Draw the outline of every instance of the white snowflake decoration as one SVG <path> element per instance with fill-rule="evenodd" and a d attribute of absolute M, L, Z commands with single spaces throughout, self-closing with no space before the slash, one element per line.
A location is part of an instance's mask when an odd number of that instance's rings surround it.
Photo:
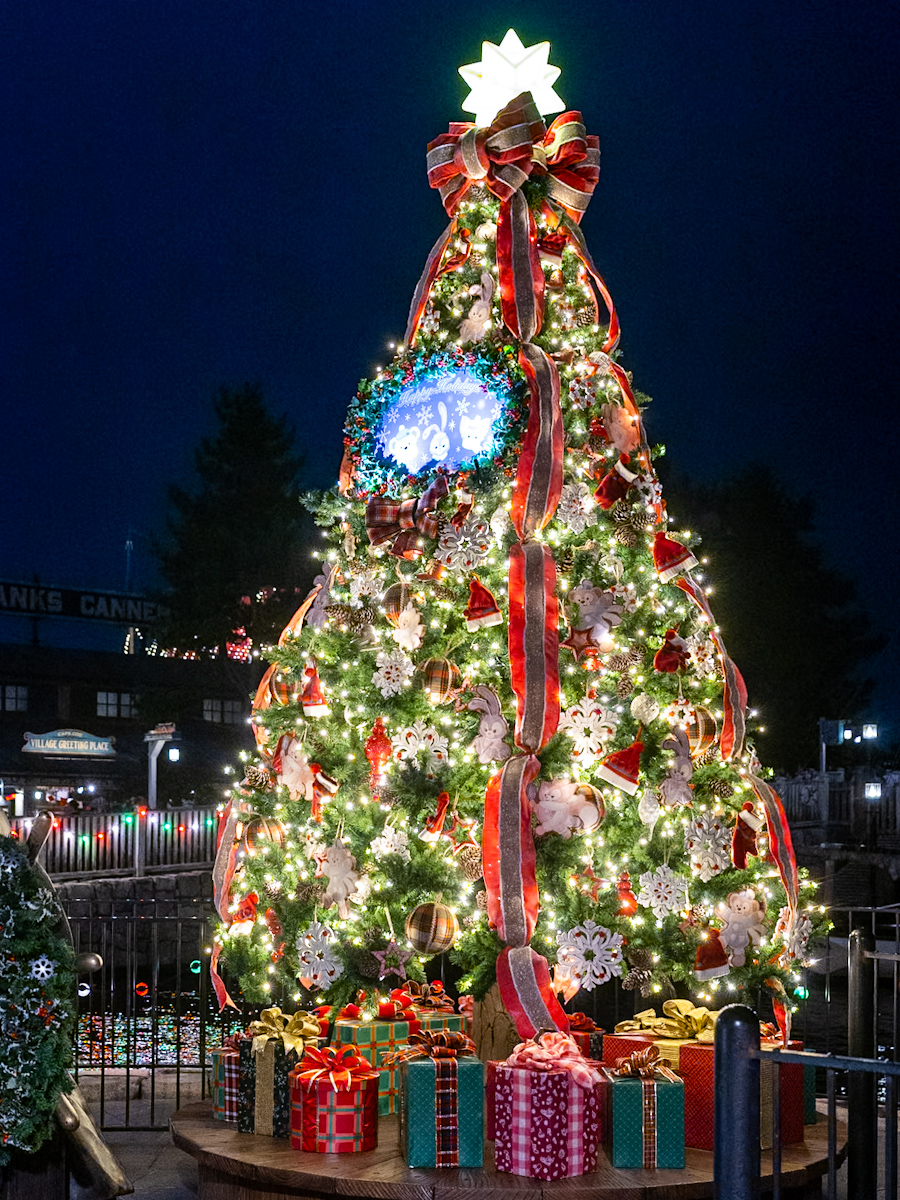
<path fill-rule="evenodd" d="M 486 560 L 491 548 L 491 540 L 488 523 L 470 513 L 458 530 L 449 522 L 443 526 L 439 539 L 435 560 L 448 569 L 468 571 L 480 565 Z"/>
<path fill-rule="evenodd" d="M 434 726 L 426 726 L 423 721 L 417 721 L 411 726 L 402 728 L 392 739 L 392 758 L 402 766 L 418 762 L 420 754 L 426 756 L 425 767 L 430 774 L 448 760 L 449 743 L 447 738 L 439 733 Z"/>
<path fill-rule="evenodd" d="M 619 605 L 623 608 L 626 613 L 633 613 L 637 611 L 640 601 L 635 588 L 632 583 L 623 584 L 617 583 L 609 589 L 616 598 Z"/>
<path fill-rule="evenodd" d="M 575 927 L 567 932 L 557 932 L 558 953 L 556 957 L 562 973 L 568 978 L 577 980 L 584 990 L 589 991 L 622 973 L 622 957 L 623 937 L 587 918 L 583 925 Z"/>
<path fill-rule="evenodd" d="M 367 567 L 356 572 L 349 581 L 349 602 L 352 607 L 362 607 L 367 599 L 376 599 L 380 597 L 383 590 L 383 575 L 375 569 Z"/>
<path fill-rule="evenodd" d="M 791 910 L 786 906 L 780 910 L 774 933 L 774 940 L 783 942 L 784 948 L 784 957 L 790 960 L 798 960 L 803 961 L 807 956 L 808 946 L 812 930 L 812 923 L 810 918 L 802 912 L 794 912 L 793 922 L 791 918 Z"/>
<path fill-rule="evenodd" d="M 37 958 L 29 961 L 30 974 L 32 978 L 39 980 L 48 980 L 54 976 L 56 969 L 56 963 L 49 959 L 47 955 L 43 954 Z"/>
<path fill-rule="evenodd" d="M 558 729 L 567 733 L 573 744 L 573 757 L 577 758 L 591 756 L 597 757 L 602 753 L 607 743 L 614 737 L 619 720 L 616 714 L 602 705 L 599 701 L 590 699 L 587 695 L 560 715 Z"/>
<path fill-rule="evenodd" d="M 727 824 L 723 814 L 701 813 L 695 815 L 685 828 L 684 837 L 685 850 L 690 856 L 692 873 L 703 882 L 707 882 L 731 865 L 730 848 L 732 831 Z"/>
<path fill-rule="evenodd" d="M 655 475 L 647 475 L 641 474 L 635 482 L 634 486 L 644 501 L 648 509 L 652 509 L 661 502 L 662 494 L 661 484 Z"/>
<path fill-rule="evenodd" d="M 688 905 L 688 881 L 676 874 L 668 865 L 663 865 L 655 870 L 642 873 L 639 877 L 641 888 L 637 896 L 638 904 L 651 908 L 657 920 L 662 920 L 670 914 L 686 909 Z"/>
<path fill-rule="evenodd" d="M 376 656 L 376 670 L 373 675 L 373 683 L 385 698 L 398 693 L 408 684 L 414 673 L 414 665 L 411 660 L 401 649 L 389 652 L 379 651 Z"/>
<path fill-rule="evenodd" d="M 0 876 L 5 876 L 11 879 L 14 872 L 22 865 L 22 861 L 20 857 L 14 850 L 0 844 Z"/>
<path fill-rule="evenodd" d="M 556 520 L 572 532 L 580 533 L 589 525 L 594 523 L 590 511 L 595 507 L 590 490 L 584 483 L 577 483 L 563 486 L 556 512 Z"/>
<path fill-rule="evenodd" d="M 394 855 L 406 862 L 410 861 L 409 840 L 408 834 L 404 830 L 396 828 L 390 825 L 385 825 L 383 832 L 371 842 L 370 849 L 373 855 L 378 858 L 390 855 Z"/>
<path fill-rule="evenodd" d="M 349 898 L 352 903 L 362 905 L 368 900 L 373 890 L 374 884 L 372 876 L 367 873 L 363 873 L 356 882 L 356 889 Z"/>
<path fill-rule="evenodd" d="M 333 930 L 317 920 L 313 920 L 305 931 L 299 933 L 296 944 L 301 978 L 308 979 L 314 988 L 328 987 L 343 974 L 344 968 L 340 960 L 335 954 L 336 939 Z"/>
<path fill-rule="evenodd" d="M 410 600 L 406 606 L 399 614 L 397 627 L 391 630 L 391 636 L 397 643 L 401 650 L 412 652 L 420 647 L 425 631 L 425 627 L 420 621 L 420 614 Z"/>
<path fill-rule="evenodd" d="M 703 633 L 691 635 L 687 640 L 687 647 L 693 664 L 700 675 L 712 678 L 716 676 L 717 672 L 718 655 L 713 640 Z"/>

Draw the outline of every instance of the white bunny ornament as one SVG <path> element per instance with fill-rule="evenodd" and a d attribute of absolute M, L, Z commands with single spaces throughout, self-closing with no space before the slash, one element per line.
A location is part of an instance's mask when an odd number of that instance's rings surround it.
<path fill-rule="evenodd" d="M 499 698 L 490 687 L 479 685 L 473 688 L 474 698 L 467 703 L 468 710 L 484 713 L 480 720 L 478 733 L 471 743 L 480 763 L 503 762 L 511 756 L 511 749 L 503 740 L 509 731 L 509 724 L 502 715 Z"/>
<path fill-rule="evenodd" d="M 494 286 L 493 276 L 484 271 L 481 276 L 480 285 L 475 285 L 469 289 L 469 294 L 476 297 L 466 318 L 461 322 L 459 335 L 461 343 L 477 342 L 483 339 L 488 324 L 491 318 L 491 303 Z"/>

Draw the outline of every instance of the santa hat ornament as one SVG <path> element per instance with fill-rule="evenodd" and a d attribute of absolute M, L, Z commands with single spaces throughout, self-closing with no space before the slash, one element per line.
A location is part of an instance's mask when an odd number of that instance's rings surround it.
<path fill-rule="evenodd" d="M 698 561 L 689 549 L 680 543 L 668 538 L 663 532 L 656 532 L 653 549 L 654 564 L 661 583 L 669 583 L 682 572 L 689 571 L 698 565 Z"/>
<path fill-rule="evenodd" d="M 306 682 L 302 686 L 301 701 L 304 714 L 309 717 L 320 717 L 329 714 L 329 709 L 323 693 L 316 666 L 308 665 L 304 672 Z"/>
<path fill-rule="evenodd" d="M 612 753 L 595 768 L 595 772 L 608 782 L 630 795 L 634 795 L 638 789 L 638 778 L 640 767 L 640 757 L 645 745 L 639 740 L 635 740 L 630 746 Z"/>
<path fill-rule="evenodd" d="M 755 812 L 754 804 L 750 801 L 745 801 L 736 819 L 732 840 L 732 860 L 736 869 L 743 870 L 747 865 L 747 856 L 758 856 L 757 836 L 762 826 L 762 820 Z"/>
<path fill-rule="evenodd" d="M 473 576 L 470 582 L 470 591 L 468 604 L 465 611 L 466 626 L 469 632 L 503 623 L 503 616 L 492 593 L 478 580 L 477 576 Z"/>
<path fill-rule="evenodd" d="M 706 938 L 699 944 L 695 958 L 694 974 L 697 979 L 703 981 L 728 975 L 730 971 L 726 952 L 721 942 L 719 930 L 710 927 L 706 932 Z"/>

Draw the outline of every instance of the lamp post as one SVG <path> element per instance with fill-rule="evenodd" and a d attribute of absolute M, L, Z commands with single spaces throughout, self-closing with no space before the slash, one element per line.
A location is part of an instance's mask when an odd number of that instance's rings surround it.
<path fill-rule="evenodd" d="M 179 735 L 175 731 L 175 723 L 160 723 L 145 735 L 144 740 L 148 745 L 148 807 L 152 810 L 157 809 L 157 761 L 164 745 L 178 739 Z M 170 752 L 173 761 L 177 761 L 180 753 L 175 747 L 176 753 L 173 757 Z"/>

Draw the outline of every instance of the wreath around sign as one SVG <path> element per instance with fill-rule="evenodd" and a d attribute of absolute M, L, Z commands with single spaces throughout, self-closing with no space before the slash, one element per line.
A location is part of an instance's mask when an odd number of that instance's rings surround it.
<path fill-rule="evenodd" d="M 33 868 L 27 854 L 13 837 L 0 837 L 0 1081 L 0 1166 L 8 1161 L 11 1147 L 34 1152 L 54 1133 L 54 1114 L 60 1094 L 71 1089 L 70 1074 L 77 1002 L 73 949 L 63 934 L 64 918 L 56 896 Z"/>
<path fill-rule="evenodd" d="M 486 344 L 474 349 L 456 347 L 431 352 L 407 351 L 373 380 L 363 380 L 348 412 L 344 435 L 347 454 L 354 467 L 354 485 L 359 496 L 376 492 L 397 493 L 420 476 L 432 475 L 441 465 L 452 471 L 476 469 L 498 460 L 520 437 L 527 412 L 527 384 L 511 347 Z"/>

